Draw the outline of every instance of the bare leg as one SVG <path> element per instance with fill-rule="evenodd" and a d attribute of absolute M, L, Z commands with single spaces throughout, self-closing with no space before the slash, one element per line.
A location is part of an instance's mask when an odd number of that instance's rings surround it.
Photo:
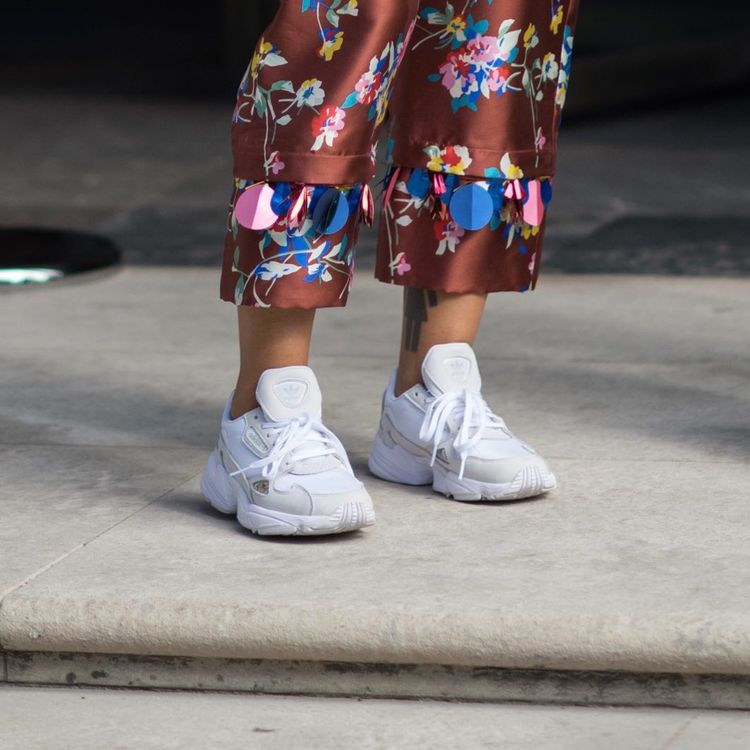
<path fill-rule="evenodd" d="M 472 293 L 449 293 L 404 287 L 402 339 L 396 384 L 396 395 L 400 395 L 411 386 L 421 382 L 421 365 L 427 351 L 435 344 L 462 342 L 473 344 L 485 306 L 486 294 Z"/>
<path fill-rule="evenodd" d="M 236 418 L 257 406 L 255 391 L 261 374 L 265 369 L 308 364 L 310 343 L 315 313 L 315 309 L 283 308 L 257 308 L 249 306 L 238 306 L 238 317 L 240 356 L 240 369 L 231 410 L 231 417 Z"/>

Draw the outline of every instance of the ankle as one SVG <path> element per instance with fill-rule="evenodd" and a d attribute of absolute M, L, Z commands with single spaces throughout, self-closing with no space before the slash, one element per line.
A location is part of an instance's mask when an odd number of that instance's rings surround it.
<path fill-rule="evenodd" d="M 396 380 L 394 386 L 394 393 L 397 398 L 415 385 L 423 385 L 421 374 L 417 374 L 405 372 L 397 371 Z"/>
<path fill-rule="evenodd" d="M 230 409 L 230 418 L 234 420 L 257 407 L 258 403 L 255 393 L 255 387 L 251 388 L 242 388 L 238 386 L 235 390 Z"/>

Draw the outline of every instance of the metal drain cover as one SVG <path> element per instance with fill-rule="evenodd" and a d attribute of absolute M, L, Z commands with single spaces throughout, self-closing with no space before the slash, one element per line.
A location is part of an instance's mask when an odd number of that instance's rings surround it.
<path fill-rule="evenodd" d="M 35 228 L 0 228 L 0 285 L 15 285 L 43 283 L 56 280 L 65 276 L 107 267 L 120 262 L 120 252 L 110 239 L 85 232 Z"/>

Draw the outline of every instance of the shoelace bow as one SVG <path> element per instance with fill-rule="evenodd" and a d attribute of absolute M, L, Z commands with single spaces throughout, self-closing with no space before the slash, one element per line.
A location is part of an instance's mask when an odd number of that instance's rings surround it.
<path fill-rule="evenodd" d="M 461 418 L 460 427 L 452 443 L 460 458 L 459 479 L 463 477 L 466 461 L 470 452 L 483 438 L 485 429 L 488 425 L 505 427 L 505 423 L 500 416 L 494 414 L 479 392 L 463 389 L 464 390 L 444 393 L 434 399 L 428 406 L 419 434 L 420 439 L 433 442 L 433 447 L 430 465 L 434 465 L 444 430 L 452 414 Z M 471 427 L 477 428 L 471 433 Z"/>
<path fill-rule="evenodd" d="M 327 427 L 306 412 L 293 418 L 280 422 L 261 422 L 261 429 L 278 431 L 279 433 L 271 451 L 267 455 L 230 474 L 233 476 L 251 470 L 261 469 L 261 475 L 265 478 L 274 475 L 287 457 L 293 453 L 295 460 L 337 454 L 351 472 L 351 467 L 339 440 Z M 323 446 L 300 451 L 299 448 L 303 443 L 312 441 L 319 443 Z"/>

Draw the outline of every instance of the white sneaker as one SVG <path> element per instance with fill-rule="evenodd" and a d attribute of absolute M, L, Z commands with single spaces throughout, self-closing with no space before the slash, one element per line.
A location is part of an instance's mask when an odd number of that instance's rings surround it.
<path fill-rule="evenodd" d="M 432 346 L 422 363 L 422 377 L 426 387 L 421 384 L 412 387 L 396 398 L 394 388 L 396 376 L 395 370 L 384 393 L 381 421 L 368 465 L 373 474 L 386 480 L 413 485 L 433 484 L 434 490 L 454 499 L 465 501 L 518 499 L 538 495 L 556 488 L 556 481 L 542 457 L 511 433 L 502 419 L 493 413 L 481 395 L 481 379 L 473 349 L 465 342 Z"/>
<path fill-rule="evenodd" d="M 218 444 L 209 459 L 201 481 L 202 492 L 213 507 L 222 512 L 236 514 L 241 525 L 260 535 L 319 535 L 350 531 L 374 524 L 375 518 L 372 502 L 362 483 L 356 479 L 344 449 L 337 437 L 321 422 L 321 392 L 313 371 L 304 365 L 265 370 L 260 377 L 256 391 L 258 407 L 235 419 L 230 418 L 231 395 L 224 410 Z"/>

